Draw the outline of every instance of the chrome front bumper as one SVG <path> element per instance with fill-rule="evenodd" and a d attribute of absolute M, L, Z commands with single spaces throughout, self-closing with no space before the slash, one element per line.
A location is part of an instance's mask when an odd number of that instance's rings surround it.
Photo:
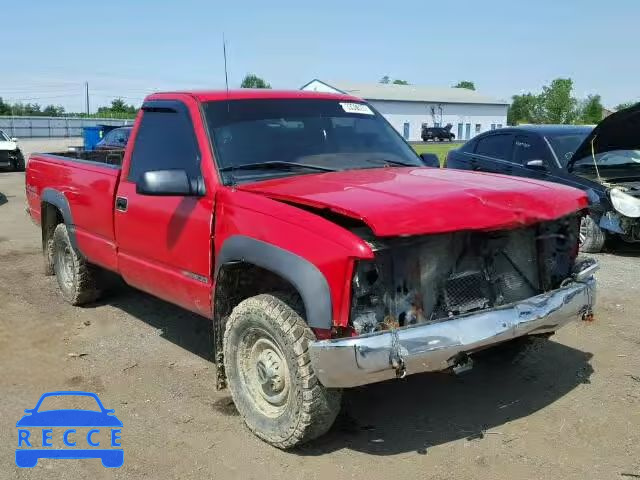
<path fill-rule="evenodd" d="M 352 387 L 377 382 L 409 374 L 444 370 L 455 365 L 461 354 L 467 353 L 522 336 L 553 332 L 570 322 L 591 313 L 595 300 L 596 282 L 592 275 L 595 265 L 588 271 L 581 272 L 574 276 L 575 280 L 556 290 L 505 306 L 452 318 L 436 323 L 419 325 L 347 338 L 312 342 L 310 346 L 311 362 L 321 383 L 327 387 Z"/>

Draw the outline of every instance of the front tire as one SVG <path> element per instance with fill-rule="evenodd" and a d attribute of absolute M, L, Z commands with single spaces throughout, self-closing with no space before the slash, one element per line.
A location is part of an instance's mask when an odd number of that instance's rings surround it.
<path fill-rule="evenodd" d="M 25 160 L 23 154 L 20 152 L 18 152 L 16 160 L 14 160 L 13 165 L 13 170 L 17 172 L 21 172 L 25 171 Z"/>
<path fill-rule="evenodd" d="M 100 295 L 97 278 L 99 274 L 98 268 L 90 264 L 77 252 L 70 240 L 67 226 L 62 223 L 56 226 L 53 236 L 53 262 L 54 270 L 60 291 L 63 299 L 72 305 L 82 305 L 96 300 Z"/>
<path fill-rule="evenodd" d="M 582 218 L 580 227 L 579 240 L 580 251 L 587 253 L 597 253 L 601 251 L 605 243 L 606 238 L 605 233 L 593 219 L 591 216 L 588 215 Z"/>
<path fill-rule="evenodd" d="M 341 390 L 325 388 L 318 380 L 311 364 L 308 347 L 315 337 L 301 315 L 302 309 L 298 296 L 277 297 L 271 294 L 262 294 L 244 300 L 234 308 L 226 324 L 223 349 L 225 370 L 234 403 L 251 431 L 266 442 L 281 449 L 291 448 L 316 438 L 326 433 L 332 425 L 340 409 Z"/>

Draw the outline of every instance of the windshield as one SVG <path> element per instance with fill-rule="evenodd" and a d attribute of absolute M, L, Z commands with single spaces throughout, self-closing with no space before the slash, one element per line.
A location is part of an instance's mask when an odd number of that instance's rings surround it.
<path fill-rule="evenodd" d="M 366 104 L 336 100 L 314 99 L 252 99 L 210 102 L 204 104 L 204 111 L 210 135 L 213 140 L 219 169 L 224 172 L 227 181 L 252 181 L 286 175 L 365 168 L 377 168 L 389 166 L 422 166 L 420 159 L 389 124 Z"/>
<path fill-rule="evenodd" d="M 0 130 L 0 141 L 10 141 L 10 139 L 4 132 Z"/>
<path fill-rule="evenodd" d="M 560 134 L 546 137 L 563 169 L 566 167 L 573 154 L 583 142 L 589 133 L 586 129 L 584 132 L 575 132 L 564 134 Z"/>

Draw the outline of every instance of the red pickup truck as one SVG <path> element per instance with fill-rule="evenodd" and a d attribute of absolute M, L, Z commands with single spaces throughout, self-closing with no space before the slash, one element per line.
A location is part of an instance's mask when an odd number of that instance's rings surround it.
<path fill-rule="evenodd" d="M 29 213 L 41 229 L 45 271 L 56 276 L 63 299 L 76 306 L 96 300 L 104 286 L 103 271 L 117 272 L 128 284 L 213 320 L 215 359 L 221 386 L 228 385 L 237 408 L 252 432 L 277 447 L 288 448 L 326 433 L 338 413 L 342 389 L 417 373 L 467 367 L 480 350 L 518 350 L 534 337 L 545 338 L 570 321 L 590 314 L 594 300 L 596 263 L 577 260 L 579 220 L 588 204 L 584 192 L 560 185 L 507 176 L 428 168 L 384 118 L 363 100 L 350 96 L 296 91 L 244 90 L 152 94 L 143 103 L 121 163 L 77 154 L 36 154 L 31 157 L 25 174 Z"/>

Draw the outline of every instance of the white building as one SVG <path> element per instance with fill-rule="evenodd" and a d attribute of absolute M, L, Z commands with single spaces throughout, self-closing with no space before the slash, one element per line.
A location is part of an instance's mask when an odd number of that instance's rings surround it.
<path fill-rule="evenodd" d="M 508 103 L 504 101 L 485 96 L 475 91 L 459 88 L 428 87 L 411 85 L 381 84 L 353 84 L 342 82 L 329 83 L 315 79 L 300 88 L 303 90 L 324 92 L 345 93 L 365 99 L 387 119 L 401 135 L 410 141 L 421 141 L 421 126 L 445 126 L 450 123 L 457 140 L 467 140 L 482 132 L 506 126 Z"/>

